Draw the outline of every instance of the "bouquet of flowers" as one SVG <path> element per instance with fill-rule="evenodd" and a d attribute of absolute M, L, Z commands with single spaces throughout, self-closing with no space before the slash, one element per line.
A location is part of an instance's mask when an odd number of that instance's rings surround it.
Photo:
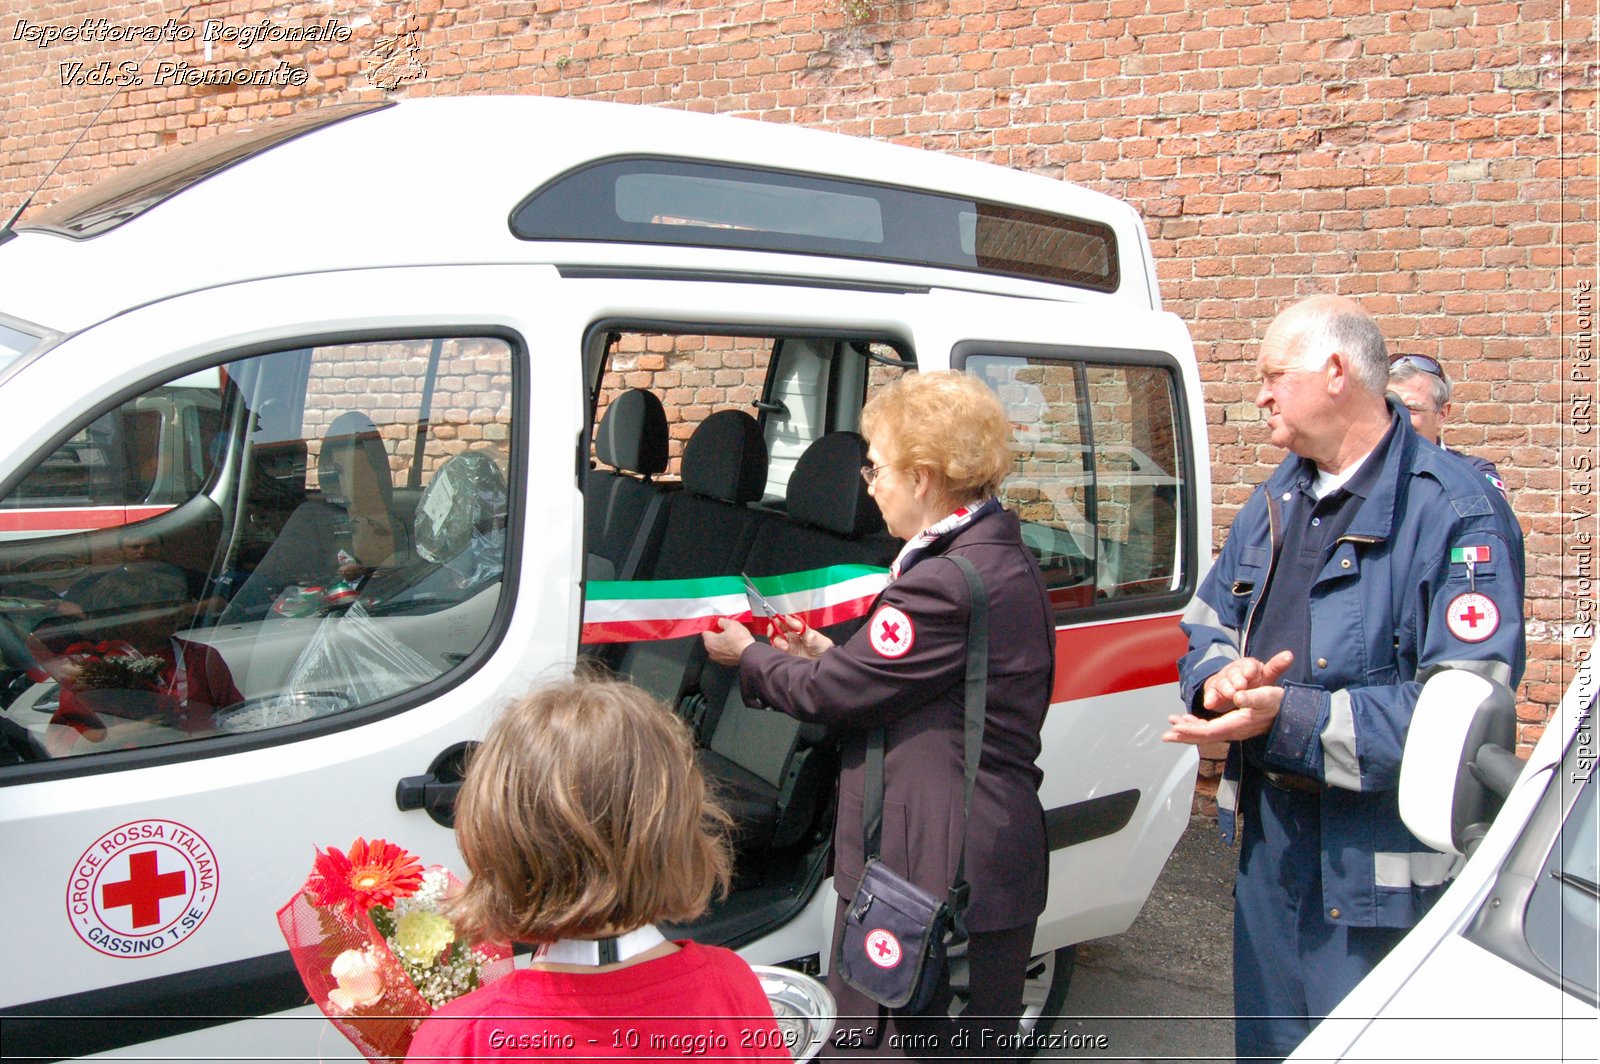
<path fill-rule="evenodd" d="M 470 946 L 459 939 L 450 920 L 440 912 L 441 902 L 461 884 L 439 865 L 424 869 L 418 859 L 394 843 L 357 838 L 346 853 L 332 847 L 317 852 L 312 871 L 300 891 L 276 915 L 302 980 L 314 1001 L 335 1026 L 372 1062 L 402 1060 L 422 1019 L 441 1004 L 512 972 L 511 950 L 506 944 Z"/>
<path fill-rule="evenodd" d="M 70 666 L 69 684 L 80 690 L 105 690 L 114 689 L 138 691 L 155 690 L 162 671 L 169 665 L 167 659 L 159 655 L 146 655 L 121 640 L 106 640 L 95 643 L 83 641 L 70 644 L 61 653 Z"/>

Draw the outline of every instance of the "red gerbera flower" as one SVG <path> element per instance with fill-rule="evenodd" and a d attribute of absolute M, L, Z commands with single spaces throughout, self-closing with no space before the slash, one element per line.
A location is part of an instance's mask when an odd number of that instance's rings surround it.
<path fill-rule="evenodd" d="M 347 913 L 354 918 L 377 905 L 392 907 L 396 899 L 411 895 L 421 886 L 422 867 L 418 859 L 398 846 L 381 839 L 370 841 L 358 837 L 352 844 L 348 856 L 333 846 L 326 853 L 318 849 L 313 871 L 307 882 L 319 906 L 344 905 Z"/>

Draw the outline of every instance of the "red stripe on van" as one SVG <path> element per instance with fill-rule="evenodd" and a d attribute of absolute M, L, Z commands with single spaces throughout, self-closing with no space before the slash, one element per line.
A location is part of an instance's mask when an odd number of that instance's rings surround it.
<path fill-rule="evenodd" d="M 70 532 L 118 527 L 154 517 L 169 511 L 172 507 L 167 505 L 14 509 L 0 510 L 0 532 Z"/>
<path fill-rule="evenodd" d="M 1059 703 L 1178 682 L 1177 660 L 1187 651 L 1187 641 L 1178 625 L 1179 618 L 1175 615 L 1060 629 L 1056 633 L 1056 666 L 1052 702 Z"/>

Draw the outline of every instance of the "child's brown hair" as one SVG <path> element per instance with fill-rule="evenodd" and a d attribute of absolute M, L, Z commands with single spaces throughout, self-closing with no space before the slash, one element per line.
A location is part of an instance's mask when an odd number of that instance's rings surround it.
<path fill-rule="evenodd" d="M 687 725 L 638 686 L 612 679 L 581 677 L 541 687 L 507 708 L 470 761 L 457 806 L 457 839 L 472 879 L 451 908 L 461 933 L 474 940 L 495 939 L 534 943 L 617 934 L 657 921 L 686 921 L 703 913 L 714 892 L 726 893 L 731 871 L 726 814 L 709 796 Z"/>

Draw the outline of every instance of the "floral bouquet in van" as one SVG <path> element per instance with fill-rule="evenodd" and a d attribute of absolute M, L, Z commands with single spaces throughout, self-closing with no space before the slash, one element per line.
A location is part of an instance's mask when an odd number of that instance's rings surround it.
<path fill-rule="evenodd" d="M 312 871 L 299 892 L 276 915 L 304 985 L 323 1013 L 370 1061 L 402 1060 L 422 1019 L 441 1004 L 512 972 L 510 947 L 500 944 L 470 946 L 457 937 L 454 926 L 441 910 L 443 900 L 461 886 L 454 876 L 438 865 L 424 869 L 419 860 L 394 843 L 357 838 L 346 853 L 332 847 L 317 852 Z"/>
<path fill-rule="evenodd" d="M 98 642 L 79 641 L 67 646 L 60 655 L 72 667 L 67 682 L 77 690 L 117 690 L 152 691 L 156 689 L 161 674 L 168 663 L 161 655 L 145 655 L 129 644 L 119 640 L 106 640 Z"/>

